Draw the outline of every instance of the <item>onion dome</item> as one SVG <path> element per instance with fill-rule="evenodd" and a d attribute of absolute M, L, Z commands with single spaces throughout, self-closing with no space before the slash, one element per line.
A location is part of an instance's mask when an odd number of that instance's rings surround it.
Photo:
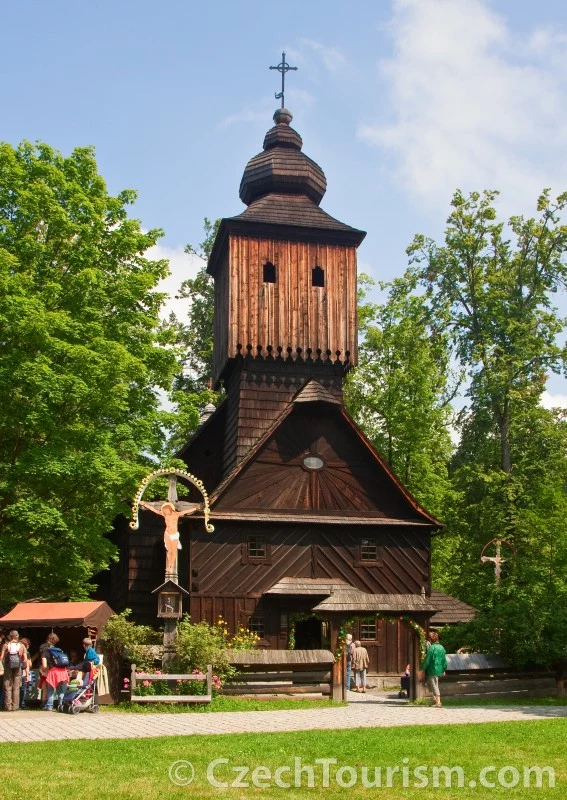
<path fill-rule="evenodd" d="M 326 178 L 320 166 L 302 152 L 302 138 L 290 125 L 293 116 L 286 108 L 279 108 L 273 116 L 275 124 L 267 133 L 264 140 L 263 151 L 251 159 L 245 169 L 240 186 L 239 197 L 248 206 L 260 197 L 271 193 L 280 194 L 302 195 L 307 197 L 318 206 L 326 190 Z"/>

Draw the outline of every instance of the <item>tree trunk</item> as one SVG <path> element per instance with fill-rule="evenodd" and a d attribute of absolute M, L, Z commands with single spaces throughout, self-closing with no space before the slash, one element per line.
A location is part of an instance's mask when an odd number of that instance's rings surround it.
<path fill-rule="evenodd" d="M 505 473 L 510 474 L 512 469 L 511 464 L 510 441 L 510 401 L 507 396 L 504 401 L 503 412 L 499 420 L 499 426 L 501 453 L 501 465 L 502 469 Z"/>

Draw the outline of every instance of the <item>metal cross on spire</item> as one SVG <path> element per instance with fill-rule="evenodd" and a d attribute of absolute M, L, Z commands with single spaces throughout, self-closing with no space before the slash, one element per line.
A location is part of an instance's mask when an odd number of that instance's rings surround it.
<path fill-rule="evenodd" d="M 280 72 L 282 77 L 282 85 L 281 92 L 275 94 L 275 99 L 281 99 L 281 107 L 284 108 L 285 75 L 289 71 L 297 71 L 298 68 L 289 66 L 285 59 L 285 52 L 282 52 L 282 59 L 281 63 L 276 66 L 270 66 L 269 69 L 272 70 L 276 70 Z"/>

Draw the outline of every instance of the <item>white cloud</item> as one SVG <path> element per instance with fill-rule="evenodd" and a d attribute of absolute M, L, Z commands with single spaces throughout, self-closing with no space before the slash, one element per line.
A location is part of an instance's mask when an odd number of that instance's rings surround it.
<path fill-rule="evenodd" d="M 270 107 L 266 105 L 262 110 L 256 110 L 246 109 L 227 116 L 222 119 L 218 125 L 219 130 L 238 123 L 242 123 L 264 121 L 270 117 L 270 112 Z"/>
<path fill-rule="evenodd" d="M 567 408 L 567 395 L 555 393 L 553 394 L 545 390 L 540 399 L 540 403 L 543 407 L 548 409 L 559 408 Z"/>
<path fill-rule="evenodd" d="M 177 299 L 176 296 L 182 282 L 188 278 L 194 277 L 203 265 L 203 261 L 198 256 L 186 254 L 182 247 L 172 248 L 158 244 L 144 252 L 145 257 L 152 260 L 169 259 L 170 275 L 158 284 L 157 290 L 166 293 L 169 297 L 161 311 L 161 316 L 165 320 L 172 311 L 182 320 L 186 317 L 190 304 L 189 299 Z"/>
<path fill-rule="evenodd" d="M 221 120 L 217 127 L 223 129 L 236 124 L 245 123 L 254 123 L 258 122 L 269 123 L 275 110 L 280 106 L 280 101 L 275 99 L 268 104 L 264 103 L 261 110 L 244 109 L 238 112 L 228 115 Z M 314 105 L 315 99 L 313 95 L 307 91 L 292 87 L 288 87 L 286 82 L 285 98 L 286 106 L 291 107 L 298 113 L 306 110 Z"/>
<path fill-rule="evenodd" d="M 526 38 L 515 34 L 505 21 L 480 0 L 394 0 L 394 15 L 388 28 L 395 49 L 392 58 L 380 63 L 382 78 L 390 88 L 393 122 L 360 125 L 359 137 L 394 154 L 394 177 L 414 200 L 433 206 L 447 203 L 456 188 L 469 189 L 499 188 L 504 204 L 516 213 L 534 210 L 536 198 L 546 185 L 558 193 L 567 187 L 567 158 L 564 150 L 567 131 L 567 85 L 564 71 L 557 68 L 558 61 L 566 61 L 566 34 L 535 29 Z"/>
<path fill-rule="evenodd" d="M 331 72 L 335 72 L 344 67 L 346 63 L 346 59 L 344 55 L 341 51 L 334 47 L 329 46 L 313 40 L 304 38 L 300 40 L 300 44 L 307 48 L 317 55 L 326 69 Z"/>

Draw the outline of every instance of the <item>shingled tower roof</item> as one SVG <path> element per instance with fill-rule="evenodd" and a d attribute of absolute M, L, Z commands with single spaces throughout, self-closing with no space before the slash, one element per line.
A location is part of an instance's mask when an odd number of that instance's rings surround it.
<path fill-rule="evenodd" d="M 251 159 L 246 166 L 240 185 L 239 196 L 248 207 L 244 212 L 225 221 L 234 225 L 250 222 L 261 225 L 283 225 L 301 229 L 322 230 L 340 237 L 349 237 L 357 246 L 366 234 L 343 223 L 329 215 L 319 207 L 327 186 L 325 174 L 318 164 L 302 152 L 302 138 L 290 125 L 293 115 L 285 108 L 276 110 L 273 117 L 275 124 L 265 135 L 262 151 Z"/>
<path fill-rule="evenodd" d="M 257 199 L 269 193 L 305 195 L 318 206 L 326 190 L 326 178 L 320 166 L 302 152 L 302 138 L 290 125 L 293 115 L 286 109 L 277 109 L 273 118 L 276 124 L 267 133 L 264 140 L 263 151 L 251 159 L 245 168 L 240 187 L 239 196 L 244 203 L 249 206 Z"/>

